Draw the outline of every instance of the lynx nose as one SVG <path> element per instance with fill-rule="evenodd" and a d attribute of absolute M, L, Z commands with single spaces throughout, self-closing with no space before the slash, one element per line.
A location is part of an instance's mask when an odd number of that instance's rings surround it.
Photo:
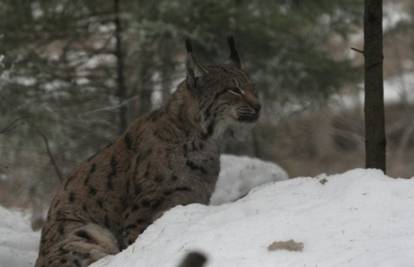
<path fill-rule="evenodd" d="M 254 104 L 256 105 L 249 104 L 251 105 L 240 106 L 242 107 L 237 108 L 238 115 L 238 119 L 241 121 L 248 122 L 256 122 L 259 117 L 259 112 L 261 107 L 260 104 Z"/>
<path fill-rule="evenodd" d="M 260 112 L 261 108 L 261 104 L 259 103 L 254 103 L 251 105 L 253 109 L 257 112 Z"/>

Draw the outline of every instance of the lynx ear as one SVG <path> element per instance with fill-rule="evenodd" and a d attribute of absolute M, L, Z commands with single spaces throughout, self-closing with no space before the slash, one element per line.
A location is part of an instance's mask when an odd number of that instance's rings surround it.
<path fill-rule="evenodd" d="M 239 54 L 237 50 L 235 45 L 235 41 L 233 36 L 229 36 L 227 39 L 230 50 L 230 61 L 237 67 L 241 69 L 242 69 L 242 66 Z"/>
<path fill-rule="evenodd" d="M 185 42 L 186 46 L 187 53 L 186 60 L 186 66 L 187 76 L 186 80 L 188 88 L 195 88 L 196 86 L 196 81 L 197 77 L 202 76 L 208 74 L 208 72 L 206 68 L 201 64 L 197 61 L 193 54 L 193 52 L 191 42 L 188 38 Z"/>

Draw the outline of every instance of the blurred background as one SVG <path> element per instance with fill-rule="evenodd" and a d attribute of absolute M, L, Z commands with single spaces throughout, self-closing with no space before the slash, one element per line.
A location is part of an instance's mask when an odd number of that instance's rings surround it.
<path fill-rule="evenodd" d="M 315 0 L 311 1 L 289 0 L 163 0 L 155 1 L 133 0 L 0 0 L 0 206 L 39 209 L 47 203 L 56 187 L 72 169 L 115 139 L 135 117 L 161 106 L 184 76 L 184 38 L 191 38 L 200 61 L 204 63 L 223 63 L 229 55 L 225 37 L 234 34 L 245 66 L 255 83 L 264 107 L 260 121 L 244 143 L 228 141 L 225 145 L 225 153 L 248 155 L 275 162 L 284 168 L 291 177 L 334 173 L 364 166 L 363 83 L 363 56 L 350 48 L 363 49 L 362 38 L 363 0 Z M 384 66 L 389 176 L 410 177 L 414 175 L 414 71 L 414 2 L 409 0 L 384 0 Z"/>

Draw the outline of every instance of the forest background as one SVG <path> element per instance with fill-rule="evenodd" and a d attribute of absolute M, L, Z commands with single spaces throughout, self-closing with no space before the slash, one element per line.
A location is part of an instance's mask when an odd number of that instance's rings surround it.
<path fill-rule="evenodd" d="M 111 142 L 138 116 L 161 106 L 184 76 L 184 38 L 191 38 L 201 63 L 217 63 L 225 61 L 228 56 L 226 37 L 230 34 L 234 35 L 245 66 L 254 81 L 264 108 L 260 121 L 243 144 L 228 139 L 224 144 L 226 153 L 252 156 L 277 163 L 292 176 L 314 176 L 321 173 L 335 173 L 364 166 L 363 81 L 363 56 L 355 50 L 362 49 L 363 0 L 318 0 L 310 1 L 288 0 L 213 0 L 199 1 L 161 0 L 157 1 L 131 0 L 98 1 L 94 0 L 0 0 L 0 204 L 9 207 L 31 207 L 34 200 L 41 205 L 48 202 L 54 189 L 72 169 Z M 412 118 L 414 107 L 414 2 L 407 0 L 384 0 L 384 67 L 388 153 L 388 175 L 396 177 L 411 177 L 414 173 L 414 122 Z"/>

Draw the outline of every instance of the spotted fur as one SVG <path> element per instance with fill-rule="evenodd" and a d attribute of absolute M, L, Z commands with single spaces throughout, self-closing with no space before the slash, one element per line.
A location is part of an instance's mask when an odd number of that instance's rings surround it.
<path fill-rule="evenodd" d="M 66 180 L 55 196 L 50 206 L 47 221 L 43 227 L 39 255 L 35 267 L 62 267 L 69 266 L 84 267 L 106 255 L 117 253 L 135 241 L 138 236 L 156 219 L 165 211 L 177 205 L 196 203 L 207 204 L 214 189 L 220 168 L 219 161 L 219 140 L 224 130 L 231 126 L 252 122 L 258 118 L 260 107 L 254 88 L 247 74 L 236 64 L 228 64 L 203 66 L 203 73 L 198 76 L 195 67 L 192 73 L 187 72 L 187 79 L 180 84 L 165 106 L 142 117 L 133 122 L 124 134 L 111 145 L 78 167 Z"/>

